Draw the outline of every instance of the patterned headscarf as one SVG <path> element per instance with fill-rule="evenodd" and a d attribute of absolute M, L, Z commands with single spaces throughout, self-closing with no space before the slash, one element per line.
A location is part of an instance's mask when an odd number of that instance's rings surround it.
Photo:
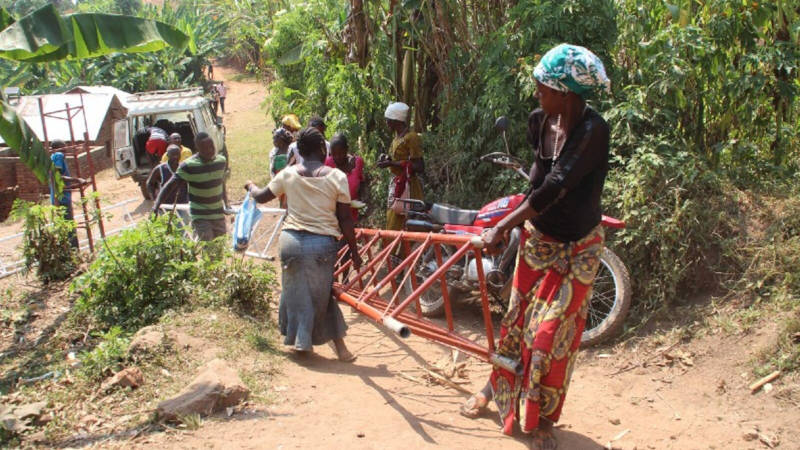
<path fill-rule="evenodd" d="M 563 92 L 571 91 L 583 97 L 590 92 L 601 90 L 610 93 L 610 81 L 607 76 L 602 61 L 593 53 L 584 47 L 567 44 L 560 44 L 547 52 L 535 68 L 533 74 L 534 78 L 541 83 L 553 89 Z"/>

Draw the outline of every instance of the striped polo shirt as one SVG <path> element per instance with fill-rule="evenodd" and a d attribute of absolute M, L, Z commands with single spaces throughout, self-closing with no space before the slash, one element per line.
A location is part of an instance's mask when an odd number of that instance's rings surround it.
<path fill-rule="evenodd" d="M 176 173 L 179 178 L 187 182 L 190 211 L 191 218 L 195 220 L 200 219 L 211 220 L 224 218 L 223 191 L 223 183 L 225 174 L 226 160 L 222 155 L 217 154 L 211 162 L 203 162 L 199 155 L 195 154 L 181 163 Z"/>

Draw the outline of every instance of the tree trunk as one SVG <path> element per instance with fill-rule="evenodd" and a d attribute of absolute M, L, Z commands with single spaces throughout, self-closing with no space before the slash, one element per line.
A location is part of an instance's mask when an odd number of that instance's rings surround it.
<path fill-rule="evenodd" d="M 346 40 L 350 48 L 349 49 L 348 60 L 357 62 L 360 68 L 365 68 L 368 61 L 368 37 L 369 33 L 366 14 L 365 15 L 363 0 L 350 0 L 351 9 L 346 30 Z"/>

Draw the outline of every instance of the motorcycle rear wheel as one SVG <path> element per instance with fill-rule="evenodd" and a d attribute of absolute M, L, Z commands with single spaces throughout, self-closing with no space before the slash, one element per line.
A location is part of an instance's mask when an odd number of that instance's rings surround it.
<path fill-rule="evenodd" d="M 615 336 L 621 331 L 631 305 L 631 284 L 629 274 L 623 262 L 613 251 L 606 247 L 601 256 L 601 264 L 593 285 L 592 296 L 589 300 L 589 310 L 585 328 L 580 344 L 585 347 L 594 346 Z M 420 297 L 420 303 L 423 317 L 440 317 L 444 315 L 444 301 L 437 282 Z M 458 297 L 462 292 L 450 286 L 448 291 L 452 300 Z"/>
<path fill-rule="evenodd" d="M 589 309 L 585 327 L 581 340 L 581 345 L 585 347 L 594 346 L 615 336 L 621 331 L 631 305 L 631 281 L 626 267 L 622 260 L 611 250 L 605 247 L 601 256 L 601 264 L 592 286 L 592 296 L 589 300 Z"/>

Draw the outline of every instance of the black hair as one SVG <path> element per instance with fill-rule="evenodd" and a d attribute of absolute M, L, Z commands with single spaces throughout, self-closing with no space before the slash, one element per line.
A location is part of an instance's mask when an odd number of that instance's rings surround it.
<path fill-rule="evenodd" d="M 311 127 L 307 127 L 300 131 L 297 138 L 297 145 L 298 151 L 303 158 L 307 158 L 312 155 L 316 151 L 322 153 L 325 146 L 325 140 L 321 132 L 315 128 Z"/>
<path fill-rule="evenodd" d="M 65 147 L 66 147 L 66 143 L 62 140 L 58 139 L 54 139 L 56 140 L 51 141 L 50 145 L 51 149 L 59 149 Z"/>
<path fill-rule="evenodd" d="M 330 146 L 332 150 L 334 147 L 338 147 L 340 146 L 346 149 L 349 149 L 348 141 L 345 135 L 344 135 L 340 133 L 336 133 L 338 134 L 334 135 L 330 142 Z"/>
<path fill-rule="evenodd" d="M 195 142 L 198 142 L 206 139 L 210 139 L 210 135 L 206 132 L 201 132 L 198 132 L 195 137 Z"/>
<path fill-rule="evenodd" d="M 319 127 L 326 128 L 326 124 L 324 123 L 323 119 L 318 116 L 314 116 L 309 119 L 308 123 L 308 127 L 312 127 L 317 128 Z"/>

